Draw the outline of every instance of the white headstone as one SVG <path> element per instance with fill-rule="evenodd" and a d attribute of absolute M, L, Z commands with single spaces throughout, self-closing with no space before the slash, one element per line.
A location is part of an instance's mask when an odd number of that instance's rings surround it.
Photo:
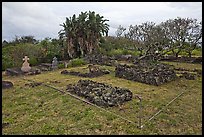
<path fill-rule="evenodd" d="M 21 68 L 22 71 L 25 72 L 29 72 L 31 70 L 31 66 L 30 68 L 28 61 L 29 59 L 26 55 L 23 60 L 24 60 L 24 62 Z"/>

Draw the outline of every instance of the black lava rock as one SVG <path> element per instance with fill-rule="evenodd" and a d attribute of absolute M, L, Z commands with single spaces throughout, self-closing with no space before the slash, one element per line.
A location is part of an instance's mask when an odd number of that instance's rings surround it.
<path fill-rule="evenodd" d="M 132 92 L 129 90 L 124 88 L 114 87 L 111 86 L 103 83 L 100 83 L 89 80 L 79 80 L 77 84 L 75 85 L 70 85 L 72 84 L 67 85 L 67 91 L 71 93 L 75 94 L 79 96 L 85 97 L 88 101 L 95 104 L 99 106 L 108 107 L 116 106 L 132 99 Z"/>
<path fill-rule="evenodd" d="M 2 81 L 2 89 L 10 88 L 13 87 L 13 83 L 9 81 Z"/>
<path fill-rule="evenodd" d="M 176 79 L 176 74 L 172 66 L 160 63 L 154 64 L 150 64 L 149 62 L 145 63 L 146 62 L 139 62 L 141 63 L 130 66 L 125 64 L 116 66 L 115 72 L 115 76 L 117 77 L 126 79 L 135 81 L 152 85 L 157 85 L 157 86 L 162 84 Z"/>

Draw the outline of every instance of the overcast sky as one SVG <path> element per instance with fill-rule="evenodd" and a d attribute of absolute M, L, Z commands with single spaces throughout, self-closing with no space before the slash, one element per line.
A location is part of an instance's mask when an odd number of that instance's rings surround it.
<path fill-rule="evenodd" d="M 110 21 L 106 22 L 110 25 L 109 35 L 115 35 L 115 32 L 119 25 L 127 28 L 130 24 L 134 25 L 142 23 L 147 21 L 151 21 L 157 23 L 157 24 L 161 22 L 169 19 L 173 19 L 179 17 L 188 18 L 186 17 L 198 19 L 200 22 L 202 19 L 202 2 L 2 2 L 2 40 L 6 40 L 8 41 L 12 40 L 17 36 L 26 36 L 31 35 L 35 37 L 36 39 L 41 40 L 47 37 L 56 38 L 58 37 L 58 31 L 62 29 L 62 27 L 58 25 L 64 22 L 66 17 L 71 17 L 74 13 L 78 16 L 81 12 L 90 11 L 94 11 Z"/>

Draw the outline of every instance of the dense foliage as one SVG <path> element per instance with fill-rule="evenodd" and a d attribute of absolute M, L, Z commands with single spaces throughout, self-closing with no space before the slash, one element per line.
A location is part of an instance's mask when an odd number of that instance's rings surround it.
<path fill-rule="evenodd" d="M 109 25 L 104 22 L 108 21 L 107 19 L 103 19 L 104 17 L 99 15 L 94 12 L 88 11 L 90 12 L 81 12 L 77 18 L 75 14 L 71 17 L 66 19 L 65 23 L 61 24 L 60 24 L 63 28 L 63 29 L 59 31 L 59 37 L 64 41 L 65 53 L 63 53 L 69 57 L 67 58 L 71 58 L 82 57 L 87 54 L 90 54 L 97 50 L 99 45 L 99 41 L 101 37 L 105 34 L 108 35 Z"/>

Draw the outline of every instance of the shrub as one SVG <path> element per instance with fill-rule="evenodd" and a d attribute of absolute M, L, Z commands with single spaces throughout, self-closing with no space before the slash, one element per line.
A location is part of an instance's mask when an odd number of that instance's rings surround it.
<path fill-rule="evenodd" d="M 196 49 L 192 51 L 192 55 L 198 56 L 202 56 L 202 49 Z"/>
<path fill-rule="evenodd" d="M 30 63 L 30 65 L 34 66 L 38 64 L 38 62 L 36 58 L 35 57 L 31 57 L 28 62 Z"/>
<path fill-rule="evenodd" d="M 120 49 L 111 49 L 113 50 L 109 51 L 108 55 L 111 56 L 118 55 L 122 55 L 122 52 L 124 52 Z"/>
<path fill-rule="evenodd" d="M 72 67 L 79 66 L 87 64 L 85 60 L 82 58 L 76 58 L 71 60 L 71 65 Z M 68 64 L 68 66 L 69 66 L 69 65 Z"/>
<path fill-rule="evenodd" d="M 19 44 L 13 45 L 5 47 L 2 48 L 2 70 L 4 70 L 8 68 L 15 67 L 21 67 L 22 65 L 24 56 L 27 56 L 31 59 L 28 61 L 31 65 L 35 65 L 40 62 L 37 61 L 37 57 L 41 57 L 42 56 L 42 52 L 40 48 L 41 47 L 36 46 L 32 44 L 25 43 L 21 43 Z"/>
<path fill-rule="evenodd" d="M 61 64 L 58 64 L 58 68 L 60 69 L 65 68 L 65 66 L 62 62 Z"/>
<path fill-rule="evenodd" d="M 2 59 L 2 71 L 7 70 L 5 69 L 10 68 L 14 67 L 14 65 L 11 58 L 9 57 L 5 57 L 5 55 Z"/>

